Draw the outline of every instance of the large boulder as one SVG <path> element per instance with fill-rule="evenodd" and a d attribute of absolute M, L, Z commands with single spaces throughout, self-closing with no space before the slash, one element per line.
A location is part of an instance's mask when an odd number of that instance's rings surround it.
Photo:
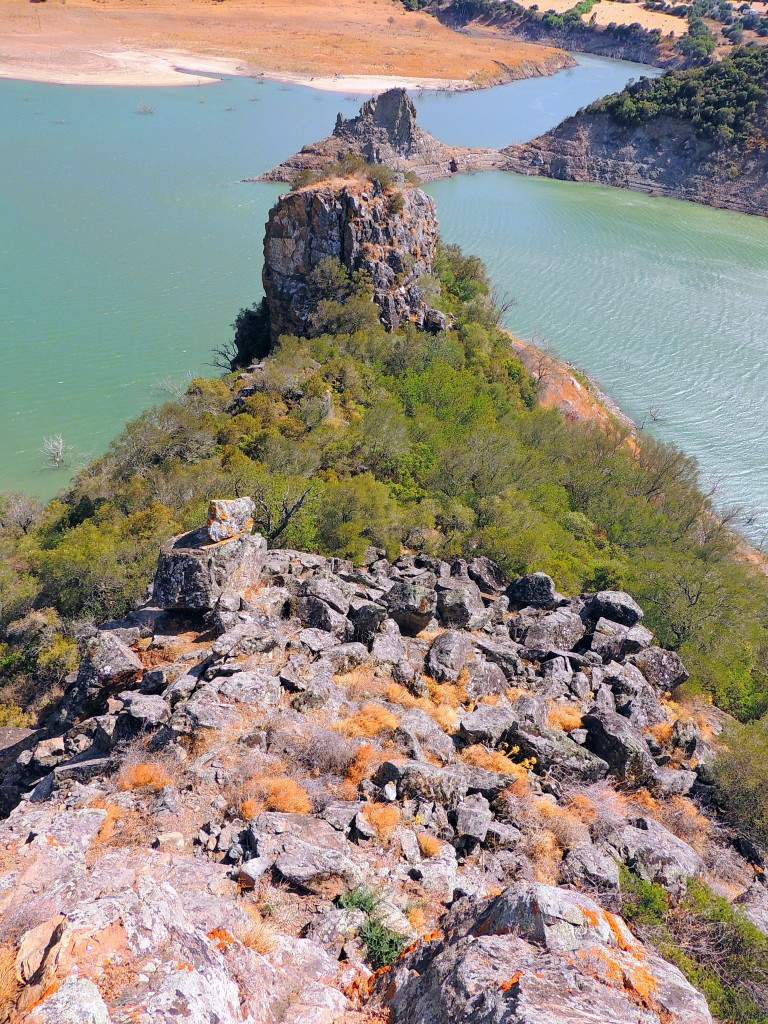
<path fill-rule="evenodd" d="M 631 661 L 652 685 L 663 691 L 670 691 L 688 679 L 689 675 L 678 653 L 651 646 L 631 656 Z"/>
<path fill-rule="evenodd" d="M 404 635 L 415 636 L 427 626 L 434 616 L 437 606 L 437 596 L 434 589 L 418 583 L 401 581 L 394 584 L 384 598 L 391 618 L 395 621 Z"/>
<path fill-rule="evenodd" d="M 465 900 L 449 918 L 444 937 L 421 946 L 399 961 L 379 984 L 380 997 L 391 1012 L 393 1024 L 633 1024 L 713 1024 L 704 997 L 685 980 L 680 971 L 637 941 L 621 919 L 606 912 L 588 896 L 536 883 L 516 883 L 493 899 L 475 903 Z"/>
<path fill-rule="evenodd" d="M 555 651 L 570 651 L 575 646 L 585 633 L 585 626 L 578 614 L 562 607 L 542 617 L 528 627 L 524 638 L 525 647 L 528 651 L 546 653 Z"/>
<path fill-rule="evenodd" d="M 609 765 L 612 774 L 626 784 L 633 787 L 646 786 L 653 789 L 657 781 L 657 769 L 644 740 L 627 719 L 617 713 L 595 707 L 582 718 L 582 727 L 587 730 L 586 747 Z"/>
<path fill-rule="evenodd" d="M 585 616 L 595 621 L 603 618 L 628 627 L 636 625 L 643 617 L 643 611 L 629 594 L 619 591 L 606 590 L 596 593 L 587 601 L 584 611 Z"/>
<path fill-rule="evenodd" d="M 454 630 L 448 630 L 434 639 L 426 660 L 426 668 L 437 682 L 445 682 L 455 683 L 463 670 L 472 647 L 471 640 L 465 633 Z"/>
<path fill-rule="evenodd" d="M 162 545 L 153 584 L 153 604 L 164 609 L 202 612 L 212 610 L 224 591 L 242 589 L 258 581 L 267 545 L 265 539 L 259 535 L 241 534 L 231 539 L 212 544 L 206 528 L 174 537 Z"/>
<path fill-rule="evenodd" d="M 698 854 L 687 844 L 650 817 L 639 817 L 608 837 L 608 842 L 613 846 L 621 860 L 645 881 L 660 885 L 676 898 L 684 894 L 688 879 L 697 877 L 704 871 L 704 865 Z"/>
<path fill-rule="evenodd" d="M 470 630 L 479 628 L 487 622 L 489 618 L 478 586 L 468 578 L 464 579 L 452 577 L 437 581 L 437 613 L 441 624 Z"/>
<path fill-rule="evenodd" d="M 329 257 L 351 272 L 363 271 L 373 283 L 373 295 L 382 324 L 395 331 L 402 322 L 414 321 L 421 327 L 428 308 L 419 281 L 431 273 L 437 244 L 438 230 L 434 201 L 421 190 L 408 185 L 392 194 L 385 194 L 380 186 L 356 180 L 334 180 L 312 185 L 281 196 L 269 214 L 264 243 L 263 283 L 273 344 L 283 334 L 309 336 L 314 330 L 313 318 L 321 301 L 333 297 L 316 270 Z"/>
<path fill-rule="evenodd" d="M 76 717 L 100 713 L 105 710 L 108 697 L 138 684 L 143 670 L 142 661 L 115 633 L 104 631 L 86 641 L 84 654 L 75 682 L 70 686 L 56 712 L 56 717 L 59 722 L 71 723 Z"/>
<path fill-rule="evenodd" d="M 549 609 L 554 608 L 560 602 L 561 597 L 556 590 L 553 580 L 542 571 L 521 576 L 514 580 L 507 589 L 506 593 L 512 606 L 519 607 L 531 607 Z"/>

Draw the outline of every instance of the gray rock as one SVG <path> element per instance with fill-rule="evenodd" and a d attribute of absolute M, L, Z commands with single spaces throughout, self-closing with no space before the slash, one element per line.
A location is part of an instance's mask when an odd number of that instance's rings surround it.
<path fill-rule="evenodd" d="M 510 738 L 519 748 L 520 756 L 524 758 L 536 758 L 535 772 L 554 772 L 567 778 L 582 781 L 597 781 L 608 776 L 610 766 L 599 756 L 575 742 L 560 730 L 538 725 L 523 723 L 515 723 L 509 734 Z"/>
<path fill-rule="evenodd" d="M 300 598 L 297 604 L 297 615 L 303 625 L 308 628 L 321 630 L 329 633 L 343 641 L 351 640 L 354 635 L 354 626 L 345 614 L 341 614 L 324 601 L 314 596 Z"/>
<path fill-rule="evenodd" d="M 139 657 L 115 635 L 108 632 L 101 632 L 86 641 L 84 655 L 75 681 L 67 691 L 56 713 L 57 720 L 69 723 L 79 716 L 91 715 L 106 709 L 107 698 L 137 683 L 143 667 Z"/>
<path fill-rule="evenodd" d="M 342 948 L 345 943 L 356 936 L 366 921 L 366 915 L 361 909 L 327 909 L 314 918 L 306 928 L 306 937 L 318 943 L 338 958 Z"/>
<path fill-rule="evenodd" d="M 166 609 L 201 611 L 212 610 L 224 590 L 244 588 L 258 580 L 266 549 L 266 541 L 259 535 L 242 534 L 232 539 L 215 544 L 211 543 L 207 531 L 203 529 L 173 538 L 161 546 L 153 587 L 153 601 L 159 607 Z"/>
<path fill-rule="evenodd" d="M 439 682 L 448 682 L 455 683 L 464 668 L 472 646 L 470 638 L 464 633 L 453 630 L 447 630 L 433 641 L 426 659 L 426 669 Z"/>
<path fill-rule="evenodd" d="M 491 662 L 481 660 L 469 664 L 469 675 L 465 687 L 467 695 L 470 700 L 477 701 L 482 697 L 494 694 L 504 694 L 509 685 L 506 677 L 499 666 Z"/>
<path fill-rule="evenodd" d="M 623 665 L 612 663 L 607 667 L 604 679 L 606 684 L 611 686 L 614 697 L 617 712 L 628 719 L 640 730 L 655 724 L 667 721 L 667 712 L 661 704 L 654 689 L 635 666 L 631 664 Z"/>
<path fill-rule="evenodd" d="M 605 590 L 595 594 L 587 600 L 584 611 L 586 617 L 595 621 L 603 618 L 628 627 L 635 626 L 643 617 L 643 611 L 630 595 L 620 591 Z"/>
<path fill-rule="evenodd" d="M 502 593 L 509 584 L 509 579 L 495 562 L 483 556 L 477 556 L 470 561 L 467 566 L 468 577 L 475 582 L 482 592 L 489 594 Z"/>
<path fill-rule="evenodd" d="M 468 578 L 464 579 L 451 577 L 450 579 L 440 579 L 437 584 L 437 614 L 441 623 L 446 626 L 452 626 L 470 630 L 478 629 L 489 621 L 490 616 L 486 609 L 478 586 Z"/>
<path fill-rule="evenodd" d="M 387 616 L 387 610 L 383 605 L 375 602 L 358 598 L 351 598 L 348 615 L 353 625 L 355 640 L 367 644 L 373 640 L 380 626 Z"/>
<path fill-rule="evenodd" d="M 670 691 L 688 679 L 689 675 L 679 656 L 674 652 L 669 651 L 656 647 L 650 647 L 631 657 L 632 663 L 637 666 L 648 681 L 654 686 L 663 691 Z"/>
<path fill-rule="evenodd" d="M 215 499 L 210 502 L 206 527 L 210 540 L 215 543 L 234 538 L 239 535 L 251 531 L 253 524 L 254 501 L 249 497 L 233 499 Z"/>
<path fill-rule="evenodd" d="M 433 617 L 437 608 L 437 596 L 433 588 L 420 584 L 401 581 L 394 584 L 384 598 L 391 616 L 405 636 L 414 636 L 426 628 Z"/>
<path fill-rule="evenodd" d="M 123 709 L 117 716 L 114 735 L 115 741 L 119 741 L 131 738 L 141 731 L 155 730 L 169 722 L 171 717 L 171 708 L 167 701 L 160 696 L 129 692 L 121 694 L 120 698 L 123 702 Z"/>
<path fill-rule="evenodd" d="M 562 608 L 545 615 L 527 629 L 524 640 L 525 648 L 532 652 L 538 651 L 542 653 L 568 651 L 574 647 L 585 633 L 585 626 L 580 617 L 570 610 Z"/>
<path fill-rule="evenodd" d="M 520 576 L 510 584 L 506 592 L 511 605 L 517 607 L 527 606 L 531 607 L 549 609 L 556 607 L 561 599 L 555 588 L 553 580 L 543 572 L 537 572 Z"/>
<path fill-rule="evenodd" d="M 463 714 L 460 719 L 460 736 L 468 743 L 473 744 L 478 743 L 496 746 L 518 721 L 518 717 L 511 706 L 506 703 L 496 705 L 480 704 L 472 711 Z"/>
<path fill-rule="evenodd" d="M 404 745 L 412 757 L 420 756 L 416 751 L 424 750 L 438 758 L 443 764 L 455 759 L 455 748 L 451 739 L 428 713 L 419 709 L 409 709 L 401 714 L 399 724 L 394 732 L 394 739 Z"/>
<path fill-rule="evenodd" d="M 482 638 L 475 638 L 475 646 L 489 662 L 498 666 L 510 682 L 518 678 L 523 673 L 523 664 L 521 658 L 521 646 L 512 640 L 501 641 Z"/>
<path fill-rule="evenodd" d="M 608 837 L 608 842 L 617 852 L 621 860 L 645 881 L 661 885 L 674 897 L 678 898 L 684 894 L 688 879 L 696 877 L 703 873 L 704 865 L 698 854 L 686 843 L 674 835 L 653 819 L 648 817 L 641 817 Z"/>
<path fill-rule="evenodd" d="M 606 663 L 621 656 L 626 639 L 630 631 L 628 627 L 606 618 L 599 618 L 596 623 L 592 634 L 589 640 L 589 649 L 599 655 Z"/>
<path fill-rule="evenodd" d="M 748 888 L 735 899 L 735 906 L 747 917 L 750 922 L 764 934 L 768 936 L 768 890 L 762 882 L 754 881 Z"/>
<path fill-rule="evenodd" d="M 485 839 L 488 829 L 493 817 L 488 801 L 479 794 L 469 795 L 460 803 L 456 812 L 456 833 L 458 837 L 467 837 L 482 843 Z"/>
<path fill-rule="evenodd" d="M 671 743 L 672 747 L 682 750 L 685 756 L 689 758 L 693 756 L 701 740 L 701 733 L 698 726 L 695 721 L 678 718 L 673 724 L 671 739 Z"/>
<path fill-rule="evenodd" d="M 586 747 L 609 765 L 612 774 L 631 787 L 646 786 L 653 789 L 657 781 L 657 769 L 645 742 L 627 719 L 614 712 L 594 708 L 582 719 L 582 725 L 587 731 Z"/>
<path fill-rule="evenodd" d="M 600 844 L 584 843 L 567 852 L 563 865 L 565 880 L 584 888 L 604 894 L 618 893 L 619 887 L 619 870 L 615 852 Z"/>
<path fill-rule="evenodd" d="M 468 785 L 465 773 L 458 768 L 442 767 L 412 762 L 396 766 L 391 762 L 384 762 L 374 779 L 380 787 L 391 781 L 396 781 L 399 797 L 431 802 L 449 809 L 455 809 L 466 794 Z"/>

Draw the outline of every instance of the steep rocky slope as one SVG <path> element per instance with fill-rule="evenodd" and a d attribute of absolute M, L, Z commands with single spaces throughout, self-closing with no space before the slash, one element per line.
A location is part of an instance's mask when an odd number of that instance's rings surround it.
<path fill-rule="evenodd" d="M 492 149 L 454 147 L 444 144 L 417 126 L 415 107 L 403 88 L 390 90 L 363 104 L 357 117 L 345 119 L 339 113 L 333 134 L 318 142 L 306 146 L 299 152 L 255 180 L 283 181 L 293 183 L 304 174 L 321 170 L 329 165 L 350 157 L 356 157 L 370 164 L 383 164 L 399 172 L 411 171 L 424 181 L 437 180 L 459 171 L 488 170 L 499 166 L 498 152 Z M 574 60 L 563 53 L 563 67 L 572 66 Z"/>
<path fill-rule="evenodd" d="M 539 138 L 504 150 L 508 169 L 567 180 L 590 181 L 679 198 L 751 214 L 768 216 L 768 149 L 765 142 L 768 87 L 768 53 L 762 48 L 746 47 L 718 63 L 705 68 L 671 73 L 653 81 L 644 79 L 627 87 L 623 92 L 597 102 Z"/>
<path fill-rule="evenodd" d="M 0 827 L 3 992 L 5 1016 L 41 1024 L 171 1021 L 316 1024 L 371 1019 L 417 1024 L 479 1021 L 536 1024 L 710 1024 L 706 1001 L 673 966 L 634 936 L 622 919 L 619 865 L 662 887 L 675 904 L 693 876 L 742 897 L 754 920 L 762 922 L 768 895 L 749 864 L 693 800 L 707 800 L 705 773 L 717 717 L 685 711 L 669 695 L 687 675 L 679 657 L 656 646 L 632 597 L 609 591 L 565 599 L 541 572 L 509 581 L 489 559 L 446 561 L 407 553 L 392 564 L 372 548 L 361 566 L 296 551 L 272 550 L 250 530 L 251 499 L 213 504 L 208 526 L 163 545 L 148 605 L 94 631 L 49 729 L 35 733 L 2 778 L 8 817 Z"/>
<path fill-rule="evenodd" d="M 741 156 L 729 149 L 721 149 L 680 119 L 662 117 L 632 128 L 616 123 L 609 114 L 587 112 L 568 119 L 556 128 L 531 142 L 510 147 L 503 151 L 507 158 L 506 168 L 520 173 L 539 175 L 570 181 L 587 181 L 700 203 L 715 207 L 764 216 L 768 215 L 768 156 L 761 149 Z"/>
<path fill-rule="evenodd" d="M 376 182 L 351 179 L 327 181 L 283 196 L 271 210 L 265 233 L 263 283 L 273 341 L 283 333 L 305 336 L 312 330 L 313 317 L 322 301 L 333 298 L 324 278 L 318 276 L 318 269 L 328 258 L 339 262 L 349 273 L 363 272 L 370 281 L 383 324 L 390 329 L 396 329 L 404 319 L 423 325 L 428 309 L 418 282 L 431 272 L 438 239 L 438 229 L 434 201 L 421 190 L 407 185 L 386 191 Z"/>

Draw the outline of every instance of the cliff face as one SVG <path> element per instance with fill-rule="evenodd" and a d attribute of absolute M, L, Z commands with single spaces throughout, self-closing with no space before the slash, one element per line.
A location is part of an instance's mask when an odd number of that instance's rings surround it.
<path fill-rule="evenodd" d="M 256 179 L 293 182 L 304 172 L 314 172 L 350 156 L 357 157 L 370 164 L 383 164 L 399 172 L 411 171 L 424 181 L 435 180 L 459 171 L 494 169 L 500 165 L 498 151 L 490 149 L 447 146 L 417 126 L 415 107 L 404 89 L 392 89 L 364 103 L 356 117 L 345 119 L 339 113 L 333 134 L 315 143 L 306 146 L 298 153 Z M 571 66 L 574 61 L 563 53 L 561 67 Z"/>
<path fill-rule="evenodd" d="M 377 183 L 347 179 L 324 182 L 283 196 L 271 211 L 265 232 L 263 281 L 273 342 L 283 333 L 306 335 L 312 330 L 312 317 L 324 295 L 311 273 L 328 256 L 339 260 L 350 271 L 365 271 L 373 281 L 374 299 L 381 311 L 380 318 L 386 327 L 395 330 L 404 319 L 422 325 L 428 310 L 418 283 L 422 276 L 431 272 L 439 234 L 434 201 L 419 189 L 409 186 L 385 193 Z"/>
<path fill-rule="evenodd" d="M 622 126 L 605 113 L 584 113 L 571 118 L 532 142 L 512 146 L 502 151 L 506 159 L 505 168 L 514 171 L 572 181 L 592 181 L 623 188 L 697 202 L 715 207 L 764 216 L 768 215 L 768 154 L 759 150 L 745 153 L 719 147 L 707 136 L 696 132 L 690 123 L 666 116 L 659 117 L 635 127 Z"/>

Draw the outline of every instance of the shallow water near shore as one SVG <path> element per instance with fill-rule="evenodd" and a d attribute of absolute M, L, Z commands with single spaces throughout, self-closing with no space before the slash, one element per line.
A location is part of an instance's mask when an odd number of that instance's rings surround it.
<path fill-rule="evenodd" d="M 236 310 L 260 297 L 263 223 L 281 185 L 240 183 L 330 130 L 337 111 L 353 114 L 363 99 L 241 77 L 197 88 L 153 89 L 66 87 L 0 80 L 0 225 L 0 380 L 0 488 L 22 488 L 48 498 L 78 466 L 103 450 L 128 418 L 169 395 L 161 388 L 165 377 L 181 383 L 186 374 L 212 374 L 210 350 L 229 339 Z M 518 299 L 508 323 L 520 336 L 550 340 L 562 354 L 595 375 L 629 414 L 640 420 L 649 404 L 668 413 L 652 430 L 700 458 L 704 472 L 723 476 L 722 495 L 768 509 L 768 470 L 761 452 L 768 380 L 763 297 L 768 276 L 768 221 L 616 191 L 497 173 L 433 183 L 443 235 L 485 258 L 499 287 Z M 449 143 L 499 146 L 535 136 L 592 100 L 647 72 L 643 67 L 588 57 L 576 69 L 477 93 L 415 95 L 421 125 Z M 43 470 L 39 449 L 44 437 L 60 432 L 75 451 L 67 470 Z"/>

